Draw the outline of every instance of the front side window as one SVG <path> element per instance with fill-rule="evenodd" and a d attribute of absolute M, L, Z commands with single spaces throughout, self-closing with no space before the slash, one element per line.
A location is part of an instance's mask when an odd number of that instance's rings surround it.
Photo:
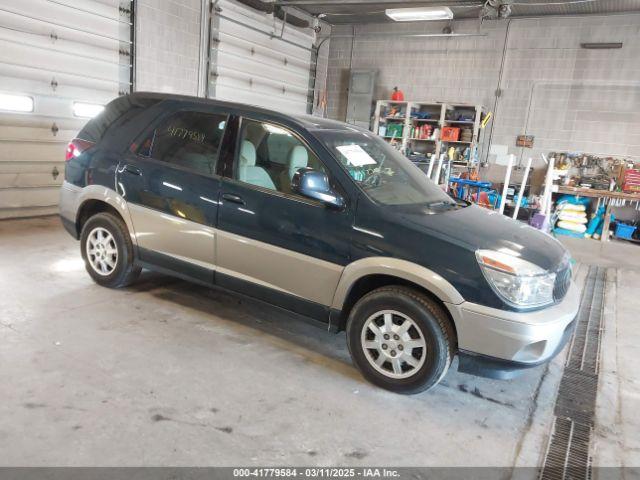
<path fill-rule="evenodd" d="M 405 157 L 383 140 L 371 133 L 352 130 L 348 131 L 325 131 L 319 130 L 314 133 L 329 149 L 340 162 L 360 188 L 375 201 L 384 205 L 396 205 L 425 204 L 429 206 L 454 206 L 458 205 L 446 193 Z"/>
<path fill-rule="evenodd" d="M 243 119 L 240 137 L 240 147 L 235 174 L 237 180 L 253 185 L 285 193 L 291 193 L 291 181 L 295 173 L 302 168 L 308 168 L 327 173 L 325 168 L 317 157 L 300 139 L 287 129 L 273 124 Z"/>
<path fill-rule="evenodd" d="M 192 170 L 198 173 L 213 174 L 217 160 L 219 148 L 224 132 L 227 119 L 227 115 L 187 111 L 174 114 L 164 121 L 157 127 L 144 139 L 137 152 L 140 155 Z"/>

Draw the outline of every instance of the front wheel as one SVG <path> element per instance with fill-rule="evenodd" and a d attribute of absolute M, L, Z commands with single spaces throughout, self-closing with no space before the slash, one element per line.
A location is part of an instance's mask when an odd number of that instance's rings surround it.
<path fill-rule="evenodd" d="M 414 289 L 402 286 L 381 287 L 369 293 L 359 300 L 351 311 L 347 326 L 347 340 L 352 359 L 365 378 L 376 385 L 398 393 L 409 394 L 416 393 L 429 389 L 440 381 L 446 373 L 453 358 L 455 346 L 455 334 L 449 319 L 440 305 L 426 295 Z"/>
<path fill-rule="evenodd" d="M 122 219 L 110 213 L 103 212 L 90 217 L 83 226 L 80 239 L 82 256 L 85 262 L 86 269 L 95 282 L 103 286 L 114 288 L 128 286 L 136 280 L 142 270 L 134 264 L 134 255 L 132 242 L 125 224 Z"/>

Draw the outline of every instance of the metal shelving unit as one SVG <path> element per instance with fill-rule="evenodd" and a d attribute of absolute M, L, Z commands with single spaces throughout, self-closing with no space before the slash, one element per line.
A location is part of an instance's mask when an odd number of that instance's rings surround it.
<path fill-rule="evenodd" d="M 389 123 L 402 123 L 402 136 L 380 135 L 389 141 L 394 141 L 408 156 L 424 154 L 425 161 L 415 163 L 430 163 L 427 159 L 431 157 L 438 158 L 441 153 L 446 153 L 451 146 L 463 152 L 469 147 L 469 158 L 475 158 L 479 145 L 479 135 L 482 116 L 486 113 L 484 107 L 480 105 L 457 103 L 449 103 L 434 101 L 422 101 L 418 102 L 379 100 L 376 104 L 373 132 L 379 134 L 386 133 Z M 460 128 L 466 130 L 471 130 L 469 140 L 443 141 L 441 136 L 442 128 L 447 126 Z M 468 166 L 469 162 L 465 161 L 454 161 L 453 163 L 462 166 Z M 425 136 L 424 124 L 431 127 L 429 136 Z M 393 109 L 397 109 L 398 115 L 387 115 Z"/>
<path fill-rule="evenodd" d="M 444 127 L 449 126 L 464 129 L 471 129 L 471 136 L 468 140 L 444 141 L 442 143 L 444 151 L 450 147 L 468 147 L 470 150 L 469 158 L 475 158 L 479 145 L 479 140 L 480 126 L 483 116 L 486 112 L 482 105 L 466 104 L 461 103 L 459 104 L 448 103 L 444 105 L 444 113 L 441 125 Z M 454 164 L 468 166 L 469 162 L 454 162 Z"/>

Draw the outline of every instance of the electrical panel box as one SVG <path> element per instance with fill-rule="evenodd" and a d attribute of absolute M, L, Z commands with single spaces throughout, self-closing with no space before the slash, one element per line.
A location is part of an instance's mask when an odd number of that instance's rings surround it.
<path fill-rule="evenodd" d="M 368 129 L 370 125 L 376 78 L 377 72 L 373 70 L 359 70 L 355 69 L 351 70 L 349 86 L 346 118 L 346 122 L 352 124 Z"/>

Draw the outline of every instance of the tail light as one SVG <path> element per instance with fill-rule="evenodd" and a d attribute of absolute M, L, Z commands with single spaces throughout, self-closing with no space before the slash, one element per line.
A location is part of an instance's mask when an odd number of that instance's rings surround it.
<path fill-rule="evenodd" d="M 69 142 L 66 150 L 65 161 L 68 161 L 75 157 L 79 156 L 82 153 L 94 145 L 94 142 L 89 141 L 76 138 Z"/>

